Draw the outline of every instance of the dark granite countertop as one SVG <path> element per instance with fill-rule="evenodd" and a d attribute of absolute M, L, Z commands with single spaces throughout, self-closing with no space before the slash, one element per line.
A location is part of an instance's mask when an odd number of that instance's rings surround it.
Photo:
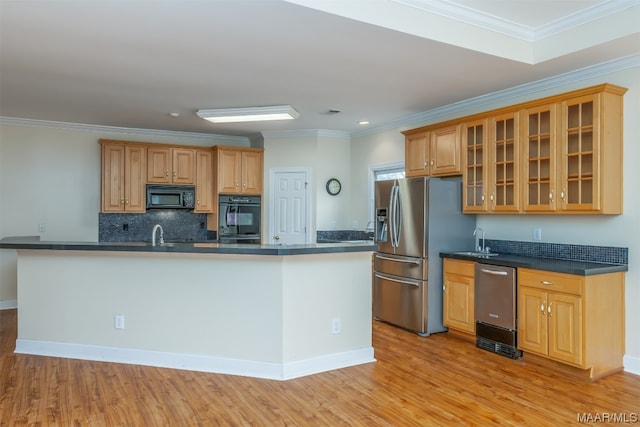
<path fill-rule="evenodd" d="M 343 242 L 293 245 L 255 244 L 231 244 L 211 242 L 190 242 L 168 243 L 161 245 L 153 246 L 148 242 L 78 242 L 56 241 L 40 241 L 38 237 L 8 237 L 0 240 L 0 248 L 7 249 L 52 250 L 87 251 L 149 252 L 192 253 L 265 255 L 289 255 L 358 252 L 375 251 L 375 245 L 371 242 Z"/>
<path fill-rule="evenodd" d="M 486 264 L 521 268 L 525 268 L 562 273 L 585 276 L 628 271 L 628 266 L 621 264 L 611 264 L 581 261 L 533 257 L 518 255 L 504 254 L 488 257 L 479 257 L 453 252 L 441 252 L 440 257 L 474 261 Z"/>

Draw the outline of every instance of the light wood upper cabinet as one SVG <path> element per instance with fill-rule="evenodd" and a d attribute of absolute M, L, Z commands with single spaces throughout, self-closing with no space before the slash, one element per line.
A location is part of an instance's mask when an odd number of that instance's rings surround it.
<path fill-rule="evenodd" d="M 430 166 L 430 176 L 449 175 L 461 175 L 461 125 L 453 125 L 445 127 L 434 129 L 430 131 L 430 144 L 429 148 Z"/>
<path fill-rule="evenodd" d="M 518 212 L 520 207 L 519 200 L 519 153 L 520 137 L 518 133 L 518 113 L 508 113 L 490 118 L 489 161 L 490 168 L 488 176 L 489 202 L 487 210 L 497 212 Z"/>
<path fill-rule="evenodd" d="M 242 192 L 249 194 L 262 194 L 263 188 L 263 151 L 244 151 L 241 156 L 242 170 Z"/>
<path fill-rule="evenodd" d="M 462 133 L 463 183 L 463 211 L 466 213 L 487 212 L 489 208 L 487 190 L 489 165 L 487 156 L 489 151 L 487 134 L 488 126 L 488 120 L 484 119 L 471 121 L 464 124 Z"/>
<path fill-rule="evenodd" d="M 621 88 L 607 86 L 607 90 L 597 93 L 580 96 L 563 101 L 561 105 L 561 141 L 560 168 L 560 209 L 569 213 L 584 212 L 593 212 L 609 214 L 622 214 L 622 114 L 623 104 Z"/>
<path fill-rule="evenodd" d="M 405 176 L 438 176 L 461 175 L 461 125 L 452 125 L 419 132 L 405 133 Z"/>
<path fill-rule="evenodd" d="M 594 379 L 621 369 L 624 350 L 624 272 L 589 276 L 581 276 L 518 268 L 518 348 L 526 352 L 530 352 L 581 368 L 589 370 L 590 377 Z"/>
<path fill-rule="evenodd" d="M 199 149 L 195 151 L 195 160 L 196 166 L 195 170 L 196 204 L 194 210 L 195 213 L 213 213 L 215 209 L 213 186 L 213 155 L 211 149 Z"/>
<path fill-rule="evenodd" d="M 474 278 L 475 274 L 474 269 L 475 262 L 445 258 L 443 261 L 443 324 L 449 328 L 470 334 L 475 335 L 475 289 Z"/>
<path fill-rule="evenodd" d="M 146 170 L 146 147 L 139 145 L 133 145 L 105 140 L 101 140 L 101 157 L 102 161 L 101 186 L 101 212 L 105 213 L 122 212 L 137 213 L 146 211 L 145 176 Z"/>
<path fill-rule="evenodd" d="M 194 184 L 195 180 L 195 154 L 193 149 L 183 148 L 161 147 L 148 147 L 147 183 L 154 183 Z"/>
<path fill-rule="evenodd" d="M 216 172 L 214 176 L 215 184 L 215 189 L 218 194 L 242 194 L 261 195 L 263 183 L 263 150 L 258 149 L 227 147 L 217 146 L 213 148 L 214 164 L 216 168 Z"/>
<path fill-rule="evenodd" d="M 622 146 L 622 96 L 626 90 L 617 86 L 603 85 L 594 93 L 579 94 L 583 92 L 593 92 L 593 90 L 578 91 L 575 97 L 559 98 L 555 102 L 523 110 L 521 115 L 524 165 L 523 208 L 524 212 L 548 213 L 622 214 Z"/>
<path fill-rule="evenodd" d="M 523 211 L 534 213 L 554 212 L 556 210 L 558 178 L 557 163 L 558 152 L 557 148 L 558 120 L 559 105 L 554 103 L 523 110 L 521 114 L 521 136 L 523 156 L 523 184 L 522 188 L 523 196 L 522 201 Z"/>
<path fill-rule="evenodd" d="M 422 176 L 426 176 L 428 173 L 428 132 L 422 132 L 416 134 L 406 135 L 405 140 L 405 177 Z"/>
<path fill-rule="evenodd" d="M 463 212 L 468 213 L 553 213 L 582 214 L 621 214 L 623 206 L 622 193 L 623 140 L 622 136 L 623 96 L 628 89 L 608 84 L 603 84 L 441 123 L 405 131 L 405 176 L 463 175 Z"/>

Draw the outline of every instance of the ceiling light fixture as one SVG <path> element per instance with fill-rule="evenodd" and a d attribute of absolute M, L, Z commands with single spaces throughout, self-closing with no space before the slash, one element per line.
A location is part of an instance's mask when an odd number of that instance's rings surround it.
<path fill-rule="evenodd" d="M 240 108 L 214 109 L 203 109 L 196 112 L 198 116 L 213 123 L 251 122 L 252 121 L 285 120 L 295 119 L 299 117 L 299 113 L 294 108 L 289 105 L 279 105 L 275 106 L 254 107 Z"/>
<path fill-rule="evenodd" d="M 362 120 L 357 122 L 359 123 L 357 124 L 362 125 L 368 125 L 370 122 L 366 120 Z"/>

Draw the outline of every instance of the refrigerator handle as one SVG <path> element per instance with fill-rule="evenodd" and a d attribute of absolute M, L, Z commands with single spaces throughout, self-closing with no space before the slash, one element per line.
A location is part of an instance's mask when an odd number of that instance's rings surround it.
<path fill-rule="evenodd" d="M 395 182 L 391 189 L 389 203 L 389 210 L 388 225 L 389 237 L 392 247 L 395 247 L 395 234 L 394 236 L 395 229 L 394 224 L 395 212 L 394 208 L 395 208 L 394 200 L 396 187 Z"/>
<path fill-rule="evenodd" d="M 402 220 L 401 209 L 401 203 L 400 199 L 399 190 L 400 190 L 398 185 L 396 185 L 395 202 L 395 211 L 394 220 L 396 229 L 395 236 L 395 246 L 398 247 L 400 246 L 401 231 L 402 229 L 401 224 Z"/>
<path fill-rule="evenodd" d="M 403 259 L 386 257 L 378 254 L 374 256 L 378 259 L 386 260 L 396 262 L 412 264 L 420 265 L 420 262 L 416 260 L 405 260 Z"/>
<path fill-rule="evenodd" d="M 376 273 L 374 277 L 394 282 L 413 286 L 418 287 L 420 286 L 420 284 L 412 281 L 404 280 Z"/>
<path fill-rule="evenodd" d="M 392 247 L 397 248 L 399 245 L 399 237 L 400 230 L 399 223 L 400 219 L 399 214 L 399 187 L 395 182 L 392 188 L 391 212 L 393 213 L 392 218 L 390 218 L 390 224 L 393 229 Z"/>

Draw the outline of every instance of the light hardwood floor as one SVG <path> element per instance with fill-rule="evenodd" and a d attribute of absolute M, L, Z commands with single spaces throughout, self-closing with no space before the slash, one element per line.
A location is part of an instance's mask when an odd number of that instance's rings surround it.
<path fill-rule="evenodd" d="M 17 310 L 0 311 L 0 426 L 8 426 L 340 426 L 506 425 L 551 426 L 579 424 L 579 416 L 604 417 L 632 420 L 640 413 L 640 376 L 627 373 L 619 373 L 592 383 L 561 374 L 524 360 L 515 361 L 478 349 L 471 343 L 445 333 L 424 338 L 380 322 L 374 322 L 373 343 L 377 362 L 286 381 L 277 381 L 149 367 L 14 354 Z"/>

